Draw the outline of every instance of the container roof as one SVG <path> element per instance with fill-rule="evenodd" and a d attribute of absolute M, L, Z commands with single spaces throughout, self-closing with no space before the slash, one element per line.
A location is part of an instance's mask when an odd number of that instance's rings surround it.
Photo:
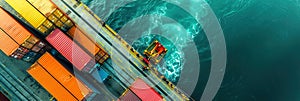
<path fill-rule="evenodd" d="M 1 50 L 8 56 L 12 54 L 19 46 L 17 43 L 1 30 L 0 31 L 0 44 L 1 42 L 0 46 L 0 50 Z"/>
<path fill-rule="evenodd" d="M 142 80 L 143 79 L 138 78 L 130 87 L 130 90 L 134 93 L 143 101 L 161 101 L 163 100 L 162 96 L 158 93 L 151 87 Z"/>
<path fill-rule="evenodd" d="M 53 32 L 46 37 L 46 40 L 57 50 L 80 71 L 88 64 L 90 60 L 92 60 L 91 56 L 90 56 L 74 42 L 67 36 L 61 31 L 59 29 L 55 29 Z"/>

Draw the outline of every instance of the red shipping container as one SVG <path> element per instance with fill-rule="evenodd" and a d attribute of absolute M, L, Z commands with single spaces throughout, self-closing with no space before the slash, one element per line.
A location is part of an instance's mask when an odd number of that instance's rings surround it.
<path fill-rule="evenodd" d="M 132 90 L 128 92 L 124 92 L 126 93 L 118 99 L 120 100 L 131 99 L 136 99 L 135 95 L 136 96 L 141 100 L 144 101 L 163 101 L 163 97 L 158 93 L 151 87 L 147 84 L 141 79 L 139 78 L 138 77 L 132 85 L 131 85 L 129 89 Z"/>
<path fill-rule="evenodd" d="M 69 61 L 79 70 L 81 71 L 92 59 L 89 55 L 74 42 L 67 36 L 61 31 L 58 29 L 56 29 L 46 37 L 46 40 L 60 53 Z"/>
<path fill-rule="evenodd" d="M 121 96 L 117 101 L 142 101 L 138 96 L 128 89 L 122 94 L 125 94 Z"/>

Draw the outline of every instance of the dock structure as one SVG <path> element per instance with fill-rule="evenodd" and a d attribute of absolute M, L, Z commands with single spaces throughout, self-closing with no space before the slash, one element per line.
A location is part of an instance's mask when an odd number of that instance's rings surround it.
<path fill-rule="evenodd" d="M 142 81 L 159 94 L 163 100 L 170 101 L 175 101 L 194 100 L 182 91 L 160 74 L 153 65 L 144 62 L 144 57 L 134 49 L 111 28 L 95 14 L 85 5 L 78 0 L 46 0 L 56 5 L 50 6 L 56 10 L 48 10 L 54 13 L 52 14 L 46 12 L 46 7 L 39 8 L 38 0 L 26 0 L 21 1 L 28 6 L 36 6 L 30 8 L 33 10 L 37 10 L 36 12 L 40 17 L 40 21 L 35 25 L 34 21 L 29 21 L 31 18 L 24 9 L 19 9 L 23 7 L 15 5 L 15 9 L 18 8 L 17 12 L 21 12 L 25 13 L 20 15 L 12 10 L 11 12 L 23 21 L 37 30 L 45 37 L 49 39 L 49 34 L 53 32 L 53 29 L 62 30 L 61 34 L 69 34 L 64 37 L 74 40 L 79 44 L 78 49 L 84 48 L 81 53 L 85 51 L 90 51 L 86 55 L 95 56 L 96 63 L 89 62 L 94 60 L 89 58 L 88 65 L 85 62 L 83 67 L 93 66 L 93 68 L 88 70 L 89 72 L 84 74 L 81 69 L 75 70 L 74 71 L 79 71 L 79 75 L 76 77 L 83 82 L 90 88 L 97 93 L 99 98 L 104 94 L 110 96 L 104 99 L 116 100 L 116 98 L 107 92 L 109 90 L 100 87 L 107 87 L 107 82 L 116 82 L 120 85 L 112 85 L 120 88 L 116 95 L 121 95 L 123 90 L 129 88 L 138 79 Z M 13 96 L 12 100 L 44 100 L 44 98 L 40 98 L 40 95 L 35 92 L 32 88 L 28 87 L 28 84 L 24 84 L 19 79 L 23 77 L 16 77 L 17 73 L 11 73 L 8 66 L 0 63 L 0 82 L 2 90 L 6 92 L 9 97 Z M 82 37 L 86 37 L 87 40 L 91 40 L 91 42 L 95 42 L 96 46 L 102 51 L 95 51 L 95 53 L 79 40 L 73 37 L 76 30 L 81 31 Z M 108 80 L 104 79 L 100 81 L 88 73 L 94 73 L 97 69 L 109 73 Z M 66 58 L 67 56 L 60 51 L 57 51 L 65 58 L 69 61 L 71 65 L 79 67 L 79 66 L 72 62 L 75 57 Z M 52 49 L 57 50 L 59 49 L 53 45 L 57 41 L 50 42 L 48 39 L 47 42 L 51 44 Z M 9 1 L 12 6 L 17 1 Z M 62 26 L 58 21 L 66 23 Z M 40 10 L 45 8 L 45 12 L 41 12 Z M 3 4 L 3 0 L 0 0 L 0 5 Z M 55 15 L 55 17 L 48 16 L 49 14 Z M 145 70 L 144 67 L 149 67 L 149 70 Z M 40 28 L 44 26 L 48 27 L 46 29 Z M 53 20 L 55 18 L 60 19 L 59 21 Z M 12 9 L 9 7 L 3 7 L 5 8 Z M 28 66 L 23 72 L 30 67 Z M 20 1 L 17 5 L 21 5 Z M 21 74 L 25 76 L 29 74 Z M 61 12 L 56 14 L 55 12 Z M 49 24 L 49 27 L 45 26 Z M 71 29 L 74 30 L 67 31 Z M 67 51 L 73 53 L 75 52 Z"/>
<path fill-rule="evenodd" d="M 41 99 L 35 94 L 22 82 L 8 69 L 6 69 L 10 67 L 6 67 L 3 63 L 0 62 L 0 82 L 2 90 L 8 94 L 12 101 L 13 100 L 18 100 L 27 101 L 25 100 L 32 101 L 40 101 Z"/>
<path fill-rule="evenodd" d="M 0 52 L 0 92 L 7 96 L 10 100 L 15 101 L 34 101 L 49 100 L 52 96 L 31 77 L 26 73 L 26 69 L 32 64 L 19 60 L 16 60 L 12 58 L 8 57 L 2 52 Z"/>
<path fill-rule="evenodd" d="M 117 74 L 120 78 L 124 78 L 128 83 L 126 86 L 133 83 L 134 80 L 138 77 L 142 78 L 142 79 L 162 95 L 166 100 L 190 100 L 185 94 L 184 92 L 177 88 L 175 90 L 165 82 L 161 80 L 153 70 L 146 72 L 143 71 L 143 68 L 146 64 L 142 61 L 143 57 L 141 55 L 137 52 L 124 40 L 106 24 L 99 18 L 86 6 L 80 2 L 73 0 L 50 0 L 55 4 L 72 19 L 75 24 L 80 25 L 79 27 L 88 34 L 89 38 L 94 38 L 97 44 L 101 45 L 111 56 L 111 59 L 113 63 L 112 67 L 121 74 Z M 180 93 L 179 95 L 178 90 Z"/>

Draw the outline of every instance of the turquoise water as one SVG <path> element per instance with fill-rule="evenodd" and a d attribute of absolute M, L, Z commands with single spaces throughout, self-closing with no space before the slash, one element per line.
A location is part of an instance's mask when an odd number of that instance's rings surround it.
<path fill-rule="evenodd" d="M 226 73 L 221 87 L 214 100 L 219 101 L 299 101 L 300 87 L 300 63 L 300 47 L 300 0 L 206 0 L 215 13 L 222 27 L 226 41 L 227 53 L 227 64 Z M 185 57 L 187 53 L 183 50 L 191 49 L 190 42 L 194 42 L 196 45 L 201 67 L 198 83 L 192 97 L 199 100 L 204 90 L 210 73 L 211 59 L 211 52 L 209 44 L 204 32 L 198 23 L 194 20 L 192 16 L 177 6 L 158 0 L 81 0 L 86 4 L 101 18 L 114 29 L 127 41 L 140 52 L 154 39 L 159 39 L 169 50 L 168 54 L 164 59 L 164 63 L 162 68 L 157 68 L 172 81 L 177 82 L 183 69 L 192 69 L 197 67 L 186 67 L 188 61 Z M 201 4 L 195 0 L 190 0 L 192 3 L 187 4 L 191 9 Z M 193 12 L 200 12 L 197 16 L 206 16 L 205 12 L 194 9 Z M 167 16 L 173 20 L 167 20 L 160 16 Z M 181 0 L 175 0 L 175 2 L 184 2 Z M 207 20 L 204 24 L 210 24 Z"/>

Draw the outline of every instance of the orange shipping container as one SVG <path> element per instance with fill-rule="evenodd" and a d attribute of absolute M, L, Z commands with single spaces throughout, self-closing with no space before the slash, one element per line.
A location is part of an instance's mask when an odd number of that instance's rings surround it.
<path fill-rule="evenodd" d="M 37 63 L 34 64 L 26 71 L 38 82 L 53 96 L 58 100 L 60 101 L 60 100 L 73 101 L 78 100 L 66 90 L 63 86 L 59 84 L 59 82 L 52 77 L 42 66 Z"/>
<path fill-rule="evenodd" d="M 0 44 L 1 42 L 0 46 L 0 50 L 1 50 L 8 56 L 10 56 L 13 52 L 19 48 L 19 45 L 6 34 L 6 33 L 1 30 L 0 31 Z"/>
<path fill-rule="evenodd" d="M 92 93 L 90 89 L 84 85 L 81 81 L 77 80 L 77 78 L 75 77 L 67 70 L 52 56 L 48 53 L 45 53 L 41 58 L 36 61 L 51 75 L 59 82 L 60 82 L 62 86 L 63 86 L 75 96 L 77 99 L 82 100 L 88 95 Z"/>
<path fill-rule="evenodd" d="M 0 21 L 5 23 L 0 23 L 1 35 L 1 49 L 5 54 L 14 58 L 20 59 L 29 52 L 29 48 L 30 50 L 38 41 L 39 43 L 39 39 L 35 37 L 24 27 L 18 22 L 6 11 L 2 8 L 0 6 Z"/>
<path fill-rule="evenodd" d="M 4 32 L 5 32 L 19 44 L 19 45 L 26 41 L 26 39 L 28 39 L 31 35 L 31 33 L 27 30 L 19 23 L 13 18 L 5 11 L 0 7 L 1 8 L 0 11 L 0 21 L 2 22 L 6 22 L 4 23 L 0 23 L 1 30 L 2 28 Z"/>
<path fill-rule="evenodd" d="M 102 63 L 109 58 L 109 56 L 106 51 L 98 46 L 95 42 L 95 41 L 90 40 L 85 34 L 86 33 L 83 33 L 80 29 L 79 30 L 77 26 L 73 26 L 68 32 L 68 33 L 73 39 L 74 40 L 78 42 L 81 46 L 94 56 L 95 60 L 99 62 L 100 64 L 104 64 Z"/>
<path fill-rule="evenodd" d="M 68 34 L 72 37 L 74 38 L 72 39 L 76 41 L 85 48 L 90 53 L 94 55 L 100 50 L 96 45 L 95 42 L 91 41 L 88 37 L 84 35 L 82 31 L 76 28 L 78 27 L 74 26 L 68 31 Z"/>

